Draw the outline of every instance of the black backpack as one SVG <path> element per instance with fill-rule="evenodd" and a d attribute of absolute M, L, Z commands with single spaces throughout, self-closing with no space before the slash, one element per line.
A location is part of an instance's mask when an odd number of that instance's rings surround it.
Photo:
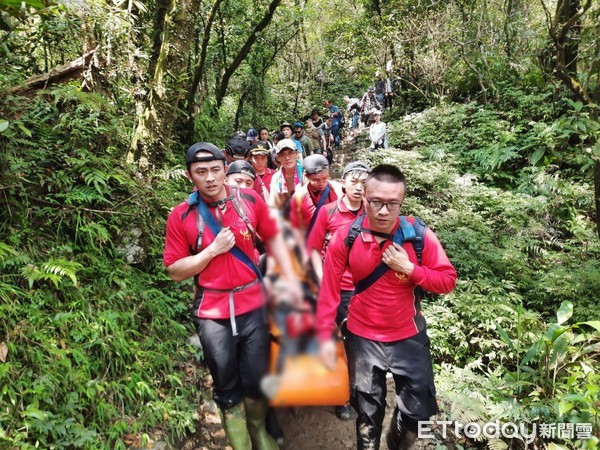
<path fill-rule="evenodd" d="M 339 111 L 340 119 L 339 124 L 339 128 L 341 129 L 345 127 L 346 123 L 346 121 L 344 113 L 341 111 Z"/>

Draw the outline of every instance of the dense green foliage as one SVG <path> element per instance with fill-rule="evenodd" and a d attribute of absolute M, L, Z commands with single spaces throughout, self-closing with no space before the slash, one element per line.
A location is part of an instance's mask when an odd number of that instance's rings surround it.
<path fill-rule="evenodd" d="M 174 437 L 182 437 L 195 428 L 194 414 L 200 394 L 194 382 L 197 370 L 189 363 L 194 353 L 185 344 L 190 331 L 184 327 L 189 296 L 186 288 L 174 290 L 160 263 L 165 217 L 178 197 L 171 179 L 162 177 L 141 179 L 131 166 L 123 164 L 116 148 L 122 143 L 122 123 L 99 95 L 81 93 L 78 88 L 69 87 L 44 93 L 34 100 L 9 98 L 10 107 L 20 110 L 20 118 L 3 132 L 0 165 L 2 173 L 2 241 L 0 245 L 0 347 L 0 448 L 125 448 L 124 438 L 157 428 Z"/>
<path fill-rule="evenodd" d="M 367 153 L 363 156 L 373 163 L 385 162 L 399 165 L 407 175 L 409 185 L 404 213 L 422 217 L 435 230 L 459 273 L 459 283 L 452 294 L 428 301 L 424 312 L 429 319 L 434 355 L 438 365 L 438 380 L 448 420 L 492 422 L 496 420 L 529 424 L 568 422 L 599 424 L 600 379 L 598 359 L 600 346 L 600 316 L 597 306 L 600 289 L 600 244 L 596 237 L 590 209 L 591 187 L 567 170 L 535 168 L 524 162 L 490 167 L 488 155 L 500 152 L 512 154 L 505 144 L 498 150 L 499 135 L 526 122 L 546 106 L 518 109 L 519 116 L 504 124 L 498 122 L 499 110 L 473 103 L 465 105 L 447 105 L 410 116 L 391 124 L 390 138 L 393 148 L 380 154 Z M 568 446 L 595 448 L 597 441 L 567 441 Z M 527 127 L 520 138 L 526 140 L 539 131 L 534 127 Z M 494 448 L 506 448 L 506 442 L 492 440 L 487 443 Z"/>

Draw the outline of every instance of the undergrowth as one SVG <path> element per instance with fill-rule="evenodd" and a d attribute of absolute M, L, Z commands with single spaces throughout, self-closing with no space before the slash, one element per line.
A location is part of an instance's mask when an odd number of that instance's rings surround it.
<path fill-rule="evenodd" d="M 459 279 L 455 292 L 443 297 L 426 298 L 424 308 L 429 325 L 444 417 L 451 421 L 484 423 L 496 421 L 528 424 L 555 423 L 591 423 L 595 434 L 589 441 L 556 435 L 554 447 L 595 448 L 598 442 L 600 387 L 600 317 L 597 306 L 600 289 L 600 245 L 594 227 L 592 206 L 593 190 L 583 175 L 573 176 L 568 163 L 559 170 L 555 165 L 532 166 L 521 150 L 515 152 L 499 141 L 499 134 L 512 129 L 514 122 L 528 117 L 508 118 L 506 123 L 497 120 L 501 113 L 476 104 L 435 107 L 390 125 L 391 149 L 358 155 L 373 164 L 384 162 L 399 165 L 407 177 L 407 196 L 403 209 L 404 214 L 422 217 L 437 234 L 458 272 Z M 459 442 L 464 446 L 487 446 L 491 448 L 526 448 L 525 442 L 516 438 Z M 545 446 L 549 443 L 538 435 L 534 445 Z"/>
<path fill-rule="evenodd" d="M 174 442 L 195 429 L 196 408 L 202 393 L 195 382 L 203 375 L 192 362 L 196 352 L 185 343 L 191 331 L 186 325 L 190 286 L 174 289 L 163 268 L 161 258 L 166 217 L 181 184 L 163 176 L 142 176 L 124 162 L 125 125 L 109 104 L 100 97 L 68 86 L 38 95 L 35 99 L 9 98 L 5 104 L 5 117 L 13 117 L 0 137 L 0 169 L 3 175 L 0 190 L 1 237 L 0 242 L 0 448 L 56 448 L 123 449 L 132 443 L 148 441 L 158 431 Z"/>

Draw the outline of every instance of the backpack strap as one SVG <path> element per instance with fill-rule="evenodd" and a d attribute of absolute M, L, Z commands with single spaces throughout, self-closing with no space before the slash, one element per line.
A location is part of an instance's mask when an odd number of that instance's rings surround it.
<path fill-rule="evenodd" d="M 254 239 L 256 232 L 249 219 L 245 209 L 244 205 L 240 196 L 240 188 L 237 186 L 229 186 L 230 190 L 230 195 L 232 198 L 232 204 L 236 212 L 246 225 L 248 229 L 251 233 Z"/>
<path fill-rule="evenodd" d="M 422 265 L 422 254 L 424 247 L 424 239 L 427 229 L 427 225 L 419 218 L 416 219 L 414 225 L 409 222 L 405 216 L 400 216 L 400 224 L 392 238 L 393 242 L 401 245 L 405 242 L 411 242 L 416 253 L 418 265 Z M 390 267 L 382 262 L 366 277 L 358 281 L 355 286 L 354 295 L 364 291 L 382 277 Z M 362 225 L 364 221 L 365 213 L 355 219 L 352 224 L 345 242 L 348 252 L 348 256 L 356 238 L 363 230 Z M 419 301 L 423 297 L 424 291 L 419 285 L 415 289 L 415 295 Z M 390 238 L 380 233 L 373 233 L 388 238 Z"/>
<path fill-rule="evenodd" d="M 215 237 L 216 237 L 221 230 L 221 227 L 209 210 L 208 207 L 199 194 L 197 190 L 190 195 L 187 203 L 196 207 L 198 214 L 209 228 Z M 262 275 L 259 269 L 249 256 L 245 253 L 236 245 L 229 251 L 233 254 L 232 255 L 243 263 L 255 273 L 258 279 L 262 281 Z M 234 202 L 232 198 L 232 203 Z"/>
<path fill-rule="evenodd" d="M 322 192 L 320 196 L 314 212 L 308 227 L 306 231 L 306 236 L 308 237 L 316 222 L 317 216 L 319 211 L 328 199 L 330 192 L 331 186 L 329 182 L 328 182 L 325 188 Z M 310 193 L 307 194 L 310 195 Z"/>
<path fill-rule="evenodd" d="M 345 244 L 348 249 L 348 255 L 356 239 L 360 234 L 362 230 L 362 226 L 365 216 L 365 212 L 354 219 L 351 226 L 349 230 L 349 234 L 345 240 Z"/>

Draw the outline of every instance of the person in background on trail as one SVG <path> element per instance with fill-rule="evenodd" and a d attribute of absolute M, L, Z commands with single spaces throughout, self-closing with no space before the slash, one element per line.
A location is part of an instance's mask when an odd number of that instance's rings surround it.
<path fill-rule="evenodd" d="M 332 151 L 333 143 L 333 136 L 332 129 L 333 119 L 331 116 L 327 116 L 326 121 L 318 128 L 318 132 L 320 137 L 321 143 L 321 154 L 326 157 L 330 164 L 330 166 L 333 162 L 333 155 Z"/>
<path fill-rule="evenodd" d="M 384 106 L 385 108 L 389 108 L 391 110 L 393 106 L 393 98 L 394 94 L 391 80 L 389 76 L 389 72 L 388 71 L 388 76 L 386 76 L 385 81 L 385 101 Z"/>
<path fill-rule="evenodd" d="M 303 150 L 302 145 L 299 141 L 295 140 L 294 137 L 293 128 L 291 124 L 287 122 L 283 122 L 280 127 L 280 131 L 284 133 L 285 139 L 291 139 L 294 143 L 299 153 L 299 159 L 302 160 L 304 156 L 303 154 Z"/>
<path fill-rule="evenodd" d="M 382 110 L 385 104 L 386 81 L 384 79 L 380 70 L 377 70 L 375 74 L 375 81 L 374 85 L 375 89 L 375 96 L 380 105 Z"/>
<path fill-rule="evenodd" d="M 304 119 L 305 123 L 305 129 L 304 133 L 310 138 L 313 148 L 313 154 L 321 154 L 321 144 L 319 136 L 318 128 L 314 126 L 314 125 L 310 116 L 306 116 Z"/>
<path fill-rule="evenodd" d="M 252 237 L 255 233 L 259 235 L 281 267 L 288 282 L 291 296 L 301 302 L 302 296 L 301 286 L 295 276 L 282 236 L 266 204 L 254 191 L 225 185 L 225 157 L 217 147 L 207 142 L 193 144 L 186 152 L 186 175 L 196 188 L 187 200 L 173 209 L 167 219 L 164 263 L 171 278 L 178 282 L 193 277 L 196 285 L 192 314 L 203 349 L 203 355 L 213 379 L 213 398 L 219 409 L 224 429 L 231 446 L 236 450 L 255 448 L 265 450 L 273 450 L 279 447 L 265 429 L 267 405 L 260 389 L 260 381 L 268 370 L 270 338 L 267 325 L 261 275 L 256 265 L 257 254 Z"/>
<path fill-rule="evenodd" d="M 370 126 L 369 131 L 370 140 L 371 140 L 370 150 L 373 151 L 380 148 L 387 148 L 386 125 L 385 123 L 381 121 L 381 111 L 376 110 L 372 112 L 374 121 Z"/>
<path fill-rule="evenodd" d="M 244 160 L 239 160 L 233 162 L 227 166 L 225 183 L 228 185 L 236 185 L 242 188 L 254 189 L 254 187 L 256 176 L 256 172 L 250 163 Z"/>
<path fill-rule="evenodd" d="M 382 105 L 378 101 L 375 96 L 375 87 L 369 87 L 367 92 L 363 96 L 361 102 L 361 110 L 362 120 L 365 126 L 369 126 L 372 120 L 372 112 L 375 110 L 382 110 Z"/>
<path fill-rule="evenodd" d="M 291 139 L 293 134 L 293 130 L 291 124 L 288 122 L 283 122 L 280 126 L 280 131 L 284 133 L 285 139 Z"/>
<path fill-rule="evenodd" d="M 328 110 L 329 114 L 333 119 L 331 126 L 331 129 L 334 141 L 334 149 L 338 149 L 340 145 L 340 138 L 339 133 L 341 117 L 341 113 L 338 107 L 334 105 L 331 99 L 327 99 L 324 101 L 324 105 Z"/>
<path fill-rule="evenodd" d="M 296 146 L 291 139 L 283 139 L 277 143 L 277 157 L 282 167 L 273 174 L 271 183 L 269 200 L 268 205 L 279 210 L 283 209 L 296 188 L 304 184 L 304 169 L 301 161 L 298 160 L 298 151 Z"/>
<path fill-rule="evenodd" d="M 246 139 L 246 133 L 240 130 L 237 130 L 231 134 L 230 138 L 239 138 Z"/>
<path fill-rule="evenodd" d="M 347 110 L 349 115 L 351 119 L 350 129 L 356 130 L 359 126 L 360 112 L 361 107 L 360 106 L 360 100 L 357 98 L 351 98 L 348 96 L 344 96 L 344 100 L 347 104 Z"/>
<path fill-rule="evenodd" d="M 418 421 L 427 420 L 437 412 L 433 371 L 425 319 L 421 311 L 420 288 L 440 295 L 451 292 L 455 287 L 457 274 L 432 230 L 426 229 L 423 239 L 424 245 L 419 258 L 410 242 L 404 242 L 404 237 L 416 232 L 416 219 L 398 216 L 406 195 L 406 179 L 397 167 L 384 164 L 375 167 L 367 177 L 363 196 L 365 213 L 352 223 L 338 229 L 328 247 L 323 266 L 323 278 L 318 299 L 316 325 L 320 343 L 320 356 L 327 367 L 335 368 L 336 347 L 332 338 L 340 295 L 341 281 L 347 269 L 351 274 L 355 289 L 348 311 L 346 343 L 351 389 L 351 403 L 358 414 L 356 422 L 357 446 L 358 450 L 379 448 L 386 403 L 386 373 L 391 372 L 395 383 L 396 403 L 390 429 L 387 437 L 388 448 L 393 450 L 410 448 L 416 438 Z M 354 238 L 352 245 L 349 237 L 352 229 Z"/>
<path fill-rule="evenodd" d="M 225 146 L 224 151 L 226 157 L 227 165 L 237 160 L 245 160 L 247 152 L 250 146 L 245 138 L 239 137 L 233 137 L 228 140 Z"/>
<path fill-rule="evenodd" d="M 328 245 L 331 238 L 339 228 L 350 223 L 364 212 L 363 203 L 364 182 L 370 170 L 369 166 L 359 161 L 350 163 L 343 169 L 342 182 L 344 195 L 335 202 L 327 204 L 319 211 L 313 228 L 307 239 L 307 246 L 313 269 L 319 285 L 323 277 L 323 260 Z M 340 304 L 337 310 L 336 323 L 339 327 L 347 317 L 347 311 L 350 299 L 354 290 L 354 286 L 350 272 L 346 270 L 341 280 Z M 340 420 L 349 420 L 353 417 L 350 405 L 336 406 L 335 413 Z M 342 331 L 345 332 L 345 327 L 341 327 Z"/>
<path fill-rule="evenodd" d="M 275 144 L 271 141 L 269 130 L 263 127 L 259 129 L 259 140 L 258 142 L 263 144 L 269 151 L 268 166 L 271 169 L 277 169 Z"/>
<path fill-rule="evenodd" d="M 311 117 L 313 124 L 316 128 L 319 128 L 324 122 L 321 116 L 321 112 L 316 108 L 314 108 L 311 113 Z"/>
<path fill-rule="evenodd" d="M 250 146 L 251 145 L 255 144 L 259 139 L 259 134 L 257 130 L 253 128 L 251 128 L 247 131 L 246 135 L 246 139 Z"/>
<path fill-rule="evenodd" d="M 304 130 L 304 126 L 302 122 L 299 121 L 294 124 L 294 135 L 293 140 L 299 142 L 302 148 L 303 157 L 306 157 L 314 153 L 314 148 L 311 139 L 305 134 Z"/>
<path fill-rule="evenodd" d="M 277 170 L 281 167 L 281 163 L 277 158 L 277 146 L 280 141 L 286 138 L 283 132 L 279 131 L 273 134 L 273 139 L 274 149 L 271 150 L 271 156 L 274 161 L 276 165 L 276 170 Z"/>
<path fill-rule="evenodd" d="M 248 153 L 248 159 L 256 173 L 257 177 L 257 183 L 260 179 L 262 187 L 266 188 L 266 193 L 263 199 L 268 200 L 271 181 L 275 171 L 268 167 L 269 149 L 260 141 L 249 148 Z M 255 183 L 255 191 L 257 187 Z"/>

